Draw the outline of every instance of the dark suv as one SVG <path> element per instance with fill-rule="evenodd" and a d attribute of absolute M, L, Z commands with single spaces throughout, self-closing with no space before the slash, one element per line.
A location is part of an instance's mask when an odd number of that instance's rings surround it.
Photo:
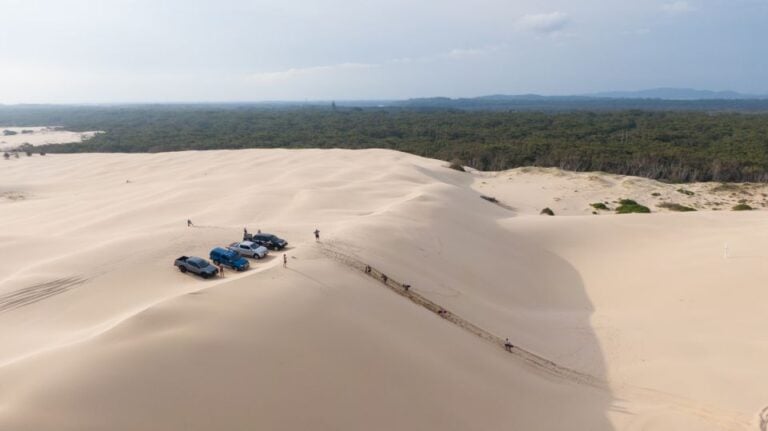
<path fill-rule="evenodd" d="M 271 234 L 261 233 L 255 234 L 247 234 L 244 239 L 266 247 L 273 250 L 280 250 L 284 248 L 288 243 L 284 240 L 276 236 Z"/>

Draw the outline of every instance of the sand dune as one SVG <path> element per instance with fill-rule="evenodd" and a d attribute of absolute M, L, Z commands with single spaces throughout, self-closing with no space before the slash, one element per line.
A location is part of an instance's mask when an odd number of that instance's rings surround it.
<path fill-rule="evenodd" d="M 530 215 L 539 214 L 543 208 L 550 208 L 558 215 L 605 215 L 613 212 L 594 208 L 591 204 L 602 203 L 610 209 L 614 209 L 619 199 L 632 199 L 650 208 L 652 212 L 671 212 L 664 204 L 676 204 L 697 210 L 729 210 L 742 202 L 760 210 L 768 205 L 768 186 L 764 184 L 747 183 L 737 184 L 704 183 L 670 184 L 648 179 L 601 173 L 569 172 L 554 168 L 525 167 L 503 172 L 474 172 L 475 178 L 474 187 L 486 196 L 494 197 L 517 213 Z M 542 176 L 548 180 L 542 182 Z"/>
<path fill-rule="evenodd" d="M 462 430 L 761 429 L 760 413 L 768 404 L 763 382 L 768 381 L 764 278 L 768 225 L 763 212 L 708 211 L 707 201 L 737 199 L 705 184 L 688 186 L 693 196 L 649 180 L 543 170 L 464 174 L 447 169 L 442 162 L 385 150 L 248 150 L 129 155 L 56 155 L 11 160 L 0 172 L 0 354 L 0 429 L 27 430 L 250 429 L 441 429 Z M 290 240 L 288 268 L 282 268 L 279 252 L 253 264 L 250 271 L 205 281 L 175 271 L 171 261 L 180 254 L 207 256 L 209 248 L 238 239 L 244 226 L 277 234 Z M 657 191 L 662 198 L 699 199 L 698 213 L 593 216 L 588 205 L 594 199 L 644 198 Z M 410 285 L 412 296 L 363 273 L 362 263 Z M 536 216 L 543 205 L 573 217 Z M 498 342 L 508 336 L 516 347 L 510 354 Z M 479 198 L 492 194 L 511 210 Z M 754 202 L 762 199 L 757 186 L 748 186 Z M 311 231 L 321 229 L 321 243 L 315 243 Z M 436 306 L 449 311 L 446 318 L 434 313 Z"/>
<path fill-rule="evenodd" d="M 88 131 L 90 132 L 75 132 L 58 129 L 54 127 L 46 127 L 34 126 L 32 127 L 0 127 L 0 151 L 12 150 L 26 144 L 35 146 L 49 144 L 59 144 L 80 142 L 91 138 L 100 132 Z M 12 132 L 16 134 L 4 134 L 5 131 Z"/>

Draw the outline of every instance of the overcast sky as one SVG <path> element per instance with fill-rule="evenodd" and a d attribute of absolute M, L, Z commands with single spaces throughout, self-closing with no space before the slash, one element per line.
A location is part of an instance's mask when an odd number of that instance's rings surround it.
<path fill-rule="evenodd" d="M 384 99 L 435 96 L 461 97 L 503 93 L 574 94 L 611 90 L 632 90 L 659 87 L 686 87 L 768 94 L 768 0 L 227 0 L 0 0 L 0 103 L 68 103 Z"/>

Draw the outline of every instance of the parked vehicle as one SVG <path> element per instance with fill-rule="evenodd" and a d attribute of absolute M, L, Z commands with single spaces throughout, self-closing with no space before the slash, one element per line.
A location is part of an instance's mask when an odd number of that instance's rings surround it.
<path fill-rule="evenodd" d="M 216 265 L 221 264 L 232 268 L 238 271 L 243 271 L 249 269 L 249 262 L 234 251 L 220 247 L 216 247 L 210 251 L 210 258 Z"/>
<path fill-rule="evenodd" d="M 182 256 L 175 260 L 174 265 L 177 266 L 182 273 L 190 272 L 199 275 L 204 278 L 209 278 L 218 274 L 218 269 L 210 263 L 204 259 L 199 257 L 194 257 Z"/>
<path fill-rule="evenodd" d="M 236 252 L 240 255 L 246 257 L 251 257 L 256 259 L 260 259 L 264 257 L 268 254 L 268 249 L 261 245 L 255 243 L 251 241 L 244 241 L 240 242 L 235 242 L 229 245 L 228 249 Z"/>
<path fill-rule="evenodd" d="M 266 247 L 269 249 L 280 250 L 287 246 L 288 242 L 276 236 L 271 234 L 261 233 L 255 234 L 247 234 L 244 239 Z"/>

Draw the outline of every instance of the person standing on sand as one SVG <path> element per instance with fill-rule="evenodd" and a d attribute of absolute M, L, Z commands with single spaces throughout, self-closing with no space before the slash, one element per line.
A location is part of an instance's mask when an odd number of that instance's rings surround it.
<path fill-rule="evenodd" d="M 320 237 L 320 231 L 317 229 L 315 229 L 314 234 L 316 241 L 319 241 Z"/>
<path fill-rule="evenodd" d="M 247 237 L 248 234 L 247 227 L 244 227 L 243 232 L 244 230 L 244 238 Z"/>
<path fill-rule="evenodd" d="M 188 227 L 192 227 L 193 225 L 192 221 L 190 220 L 192 219 L 188 219 L 187 221 L 187 225 Z"/>
<path fill-rule="evenodd" d="M 509 340 L 509 338 L 506 338 L 505 341 L 504 346 L 507 351 L 511 352 L 514 347 L 514 346 Z"/>
<path fill-rule="evenodd" d="M 220 277 L 224 278 L 224 266 L 221 264 L 218 265 L 218 266 Z"/>
<path fill-rule="evenodd" d="M 285 252 L 283 255 L 283 265 L 285 269 L 287 266 L 287 255 Z"/>

